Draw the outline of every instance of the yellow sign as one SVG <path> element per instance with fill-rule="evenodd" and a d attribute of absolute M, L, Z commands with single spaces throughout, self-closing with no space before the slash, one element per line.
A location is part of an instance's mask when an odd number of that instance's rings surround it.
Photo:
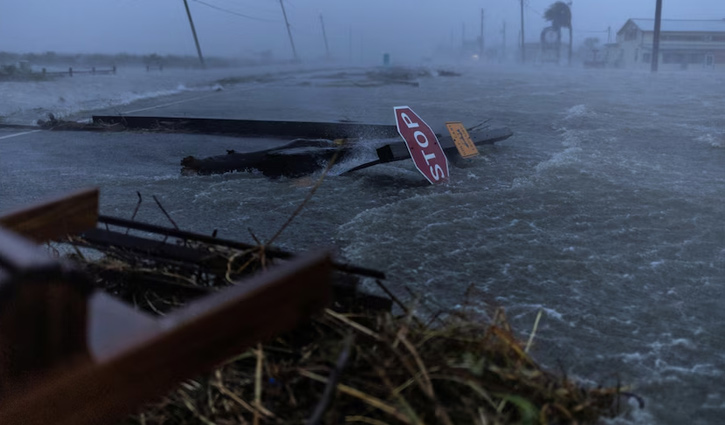
<path fill-rule="evenodd" d="M 460 154 L 464 158 L 470 158 L 479 155 L 477 148 L 470 137 L 464 126 L 461 122 L 447 122 L 446 126 Z"/>

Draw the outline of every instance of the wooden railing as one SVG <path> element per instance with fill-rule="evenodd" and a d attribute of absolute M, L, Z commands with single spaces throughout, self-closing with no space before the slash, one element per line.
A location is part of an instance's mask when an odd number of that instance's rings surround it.
<path fill-rule="evenodd" d="M 159 319 L 147 315 L 101 291 L 95 290 L 88 277 L 49 255 L 31 241 L 42 242 L 95 227 L 98 214 L 98 190 L 89 190 L 0 217 L 0 256 L 0 424 L 101 424 L 121 420 L 140 405 L 166 392 L 182 380 L 207 371 L 253 344 L 289 329 L 326 305 L 330 298 L 331 259 L 326 252 L 316 252 L 297 257 L 278 267 L 190 304 Z"/>

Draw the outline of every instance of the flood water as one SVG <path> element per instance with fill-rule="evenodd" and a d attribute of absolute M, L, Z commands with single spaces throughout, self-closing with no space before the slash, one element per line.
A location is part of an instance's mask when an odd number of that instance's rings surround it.
<path fill-rule="evenodd" d="M 372 149 L 361 148 L 357 158 L 334 167 L 311 202 L 279 240 L 279 245 L 298 251 L 332 245 L 343 259 L 387 272 L 389 287 L 405 296 L 405 284 L 432 303 L 453 309 L 467 303 L 504 307 L 521 336 L 526 338 L 540 309 L 544 311 L 533 351 L 539 361 L 591 385 L 625 383 L 646 400 L 646 408 L 616 422 L 653 424 L 720 423 L 725 412 L 725 216 L 725 100 L 719 92 L 725 77 L 717 74 L 659 74 L 553 69 L 465 68 L 462 77 L 422 77 L 419 88 L 402 85 L 363 87 L 339 82 L 354 77 L 335 75 L 338 71 L 309 71 L 269 81 L 214 87 L 215 77 L 204 82 L 202 93 L 183 92 L 117 108 L 124 110 L 154 108 L 144 114 L 249 118 L 368 121 L 394 124 L 393 106 L 408 105 L 435 127 L 453 119 L 471 125 L 486 119 L 509 127 L 516 133 L 510 140 L 480 149 L 483 154 L 464 169 L 452 167 L 449 185 L 430 186 L 409 162 L 381 165 L 344 177 L 336 174 L 374 157 Z M 179 161 L 186 155 L 202 156 L 263 148 L 265 141 L 183 135 L 41 132 L 3 139 L 0 133 L 0 213 L 46 195 L 93 185 L 102 187 L 102 214 L 130 217 L 140 192 L 145 200 L 137 219 L 167 224 L 150 197 L 156 194 L 177 223 L 184 228 L 250 241 L 250 230 L 263 240 L 271 237 L 308 193 L 312 180 L 271 180 L 249 172 L 205 177 L 180 177 Z M 8 115 L 30 117 L 28 109 L 18 108 Z M 183 101 L 203 93 L 204 100 Z"/>

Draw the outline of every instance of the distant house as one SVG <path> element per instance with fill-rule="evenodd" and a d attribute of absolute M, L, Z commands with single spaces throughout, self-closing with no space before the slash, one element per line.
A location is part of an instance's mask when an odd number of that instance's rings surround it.
<path fill-rule="evenodd" d="M 663 70 L 679 70 L 683 69 L 696 70 L 718 69 L 725 70 L 725 20 L 663 20 L 661 24 L 659 66 Z M 606 45 L 606 61 L 609 66 L 628 68 L 637 68 L 648 69 L 651 63 L 654 34 L 654 19 L 629 19 L 617 33 L 617 43 Z"/>

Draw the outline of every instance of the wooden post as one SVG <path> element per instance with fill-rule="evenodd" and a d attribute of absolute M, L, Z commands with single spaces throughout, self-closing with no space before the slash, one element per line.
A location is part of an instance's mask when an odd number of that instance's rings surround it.
<path fill-rule="evenodd" d="M 463 22 L 462 25 L 461 32 L 462 36 L 462 40 L 461 45 L 462 49 L 465 48 L 465 39 L 466 35 L 465 22 Z"/>
<path fill-rule="evenodd" d="M 280 0 L 280 4 L 282 9 L 283 15 L 285 22 L 289 38 L 293 52 L 293 56 L 295 61 L 298 61 L 298 58 L 295 46 L 291 32 L 290 25 L 287 17 L 286 12 L 283 1 L 284 0 Z"/>
<path fill-rule="evenodd" d="M 503 22 L 502 35 L 502 58 L 505 62 L 506 58 L 506 21 Z"/>
<path fill-rule="evenodd" d="M 45 252 L 27 240 L 0 227 L 0 271 L 5 277 L 0 278 L 0 374 L 3 378 L 0 382 L 0 399 L 5 399 L 28 390 L 41 382 L 61 367 L 68 367 L 90 361 L 86 340 L 87 321 L 86 302 L 92 286 L 89 281 L 81 278 L 75 279 Z"/>
<path fill-rule="evenodd" d="M 330 53 L 327 36 L 326 37 L 326 32 L 324 23 L 323 16 L 324 15 L 320 14 L 320 19 L 325 46 L 326 52 L 326 58 L 329 59 L 330 57 Z"/>
<path fill-rule="evenodd" d="M 184 3 L 188 18 L 193 36 L 195 43 L 198 55 L 202 68 L 205 68 L 205 62 L 202 53 L 193 21 L 188 4 L 187 0 L 184 0 Z"/>
<path fill-rule="evenodd" d="M 661 27 L 662 0 L 656 0 L 656 6 L 655 23 L 654 32 L 653 47 L 651 67 L 651 72 L 655 73 L 658 72 L 659 58 L 660 35 Z"/>
<path fill-rule="evenodd" d="M 521 60 L 522 64 L 525 63 L 525 41 L 524 18 L 524 0 L 520 0 L 520 2 L 521 12 L 520 10 L 521 18 Z"/>
<path fill-rule="evenodd" d="M 480 30 L 479 51 L 480 49 L 479 55 L 479 59 L 483 61 L 485 44 L 484 41 L 484 25 L 485 13 L 484 9 L 481 9 L 481 19 Z"/>

